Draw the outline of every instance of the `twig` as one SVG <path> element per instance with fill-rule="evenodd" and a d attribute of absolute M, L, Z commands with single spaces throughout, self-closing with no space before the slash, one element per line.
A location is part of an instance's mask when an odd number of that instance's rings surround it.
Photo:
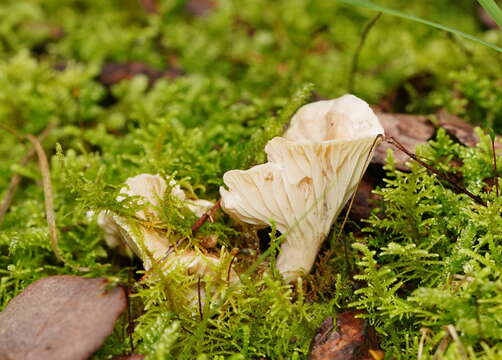
<path fill-rule="evenodd" d="M 39 167 L 42 177 L 44 196 L 44 201 L 46 216 L 51 242 L 51 247 L 57 259 L 64 263 L 66 265 L 78 271 L 85 272 L 90 271 L 89 267 L 82 267 L 71 264 L 65 260 L 58 245 L 57 230 L 56 226 L 53 196 L 50 171 L 47 157 L 43 148 L 38 138 L 30 134 L 24 135 L 6 125 L 0 124 L 0 127 L 20 138 L 29 140 L 33 145 L 35 153 L 37 154 Z"/>
<path fill-rule="evenodd" d="M 495 138 L 494 136 L 490 136 L 491 140 L 493 159 L 493 173 L 495 184 L 496 192 L 496 196 L 499 197 L 499 184 L 498 179 L 497 164 L 496 160 L 495 143 Z"/>
<path fill-rule="evenodd" d="M 30 134 L 26 135 L 26 137 L 32 144 L 37 154 L 39 166 L 42 176 L 42 180 L 44 195 L 44 203 L 46 212 L 46 216 L 51 240 L 51 246 L 57 258 L 63 262 L 64 262 L 61 252 L 58 246 L 57 232 L 56 228 L 52 186 L 50 176 L 50 172 L 47 158 L 45 152 L 37 138 Z"/>
<path fill-rule="evenodd" d="M 192 234 L 195 234 L 199 229 L 208 219 L 212 219 L 214 214 L 221 206 L 221 200 L 218 200 L 215 204 L 198 219 L 192 227 L 191 230 L 192 230 Z"/>
<path fill-rule="evenodd" d="M 4 197 L 0 205 L 0 225 L 2 224 L 5 216 L 13 200 L 18 187 L 23 177 L 17 173 L 12 176 Z M 24 166 L 28 164 L 28 162 L 36 155 L 35 149 L 31 148 L 21 160 L 21 165 Z M 39 142 L 43 142 L 45 139 L 54 128 L 56 126 L 50 123 L 38 137 Z M 18 136 L 17 132 L 15 135 Z M 2 126 L 2 128 L 6 128 Z"/>
<path fill-rule="evenodd" d="M 51 237 L 51 247 L 57 258 L 65 264 L 79 271 L 85 272 L 90 270 L 89 268 L 76 266 L 68 263 L 64 258 L 58 244 L 57 231 L 55 217 L 53 194 L 48 160 L 44 150 L 41 144 L 37 138 L 30 134 L 25 136 L 32 144 L 37 154 L 39 166 L 42 175 L 42 179 L 44 195 L 44 201 L 46 213 L 46 219 L 48 224 L 50 239 Z"/>
<path fill-rule="evenodd" d="M 355 79 L 356 74 L 358 70 L 359 62 L 359 57 L 368 35 L 370 31 L 375 24 L 381 16 L 383 14 L 380 12 L 368 22 L 363 29 L 358 45 L 352 59 L 351 69 L 349 74 L 348 85 L 348 93 L 352 93 L 354 89 Z"/>
<path fill-rule="evenodd" d="M 422 328 L 421 327 L 420 332 L 422 335 L 419 344 L 418 351 L 417 360 L 422 360 L 424 346 L 427 335 L 430 330 L 426 328 Z"/>
<path fill-rule="evenodd" d="M 203 319 L 203 314 L 201 296 L 201 278 L 199 275 L 197 284 L 198 298 L 198 304 L 200 320 L 202 321 Z"/>
<path fill-rule="evenodd" d="M 458 185 L 454 179 L 448 174 L 442 172 L 434 168 L 422 160 L 416 155 L 412 153 L 408 150 L 398 141 L 393 137 L 385 137 L 385 141 L 390 144 L 394 146 L 399 150 L 403 152 L 429 171 L 434 174 L 450 183 L 453 188 L 459 193 L 462 193 L 468 196 L 472 199 L 477 203 L 486 207 L 486 203 L 478 196 L 473 194 L 465 188 Z"/>
<path fill-rule="evenodd" d="M 447 329 L 451 337 L 454 341 L 456 343 L 458 352 L 460 356 L 463 360 L 467 360 L 468 358 L 466 350 L 461 341 L 454 326 L 452 325 L 447 325 Z"/>
<path fill-rule="evenodd" d="M 235 253 L 232 258 L 229 264 L 227 272 L 227 284 L 230 283 L 231 272 L 233 263 L 236 258 L 237 254 L 238 253 Z"/>
<path fill-rule="evenodd" d="M 441 359 L 444 352 L 447 348 L 450 342 L 451 337 L 450 336 L 448 333 L 446 333 L 441 340 L 432 358 L 432 360 L 439 360 Z"/>

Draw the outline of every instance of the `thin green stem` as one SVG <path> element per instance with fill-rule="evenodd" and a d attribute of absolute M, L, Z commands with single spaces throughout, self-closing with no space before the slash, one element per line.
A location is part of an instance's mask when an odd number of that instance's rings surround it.
<path fill-rule="evenodd" d="M 358 70 L 359 61 L 359 57 L 368 35 L 370 31 L 381 16 L 382 14 L 380 11 L 376 16 L 367 23 L 363 29 L 358 45 L 352 59 L 351 71 L 350 71 L 348 83 L 348 92 L 351 93 L 354 91 L 355 78 Z"/>

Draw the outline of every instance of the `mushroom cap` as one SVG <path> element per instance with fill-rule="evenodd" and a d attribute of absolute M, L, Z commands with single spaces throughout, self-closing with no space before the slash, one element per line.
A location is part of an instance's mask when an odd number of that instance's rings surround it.
<path fill-rule="evenodd" d="M 337 216 L 355 190 L 367 166 L 378 137 L 383 134 L 383 130 L 377 118 L 366 102 L 352 95 L 346 95 L 335 100 L 315 102 L 301 107 L 292 118 L 290 127 L 282 137 L 276 137 L 269 141 L 265 148 L 268 159 L 267 163 L 255 166 L 247 170 L 231 170 L 224 174 L 223 180 L 228 189 L 220 188 L 222 209 L 238 220 L 258 226 L 266 226 L 274 224 L 285 237 L 277 262 L 278 269 L 287 280 L 293 280 L 302 272 L 309 272 L 321 245 Z"/>
<path fill-rule="evenodd" d="M 352 140 L 366 138 L 374 138 L 378 135 L 383 133 L 383 129 L 376 116 L 366 102 L 352 94 L 348 94 L 336 99 L 319 101 L 302 106 L 291 119 L 290 125 L 283 137 L 294 142 L 307 142 L 340 141 Z"/>

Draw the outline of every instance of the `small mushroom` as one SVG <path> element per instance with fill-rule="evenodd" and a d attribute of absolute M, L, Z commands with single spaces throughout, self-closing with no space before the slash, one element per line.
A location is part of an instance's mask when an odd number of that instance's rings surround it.
<path fill-rule="evenodd" d="M 236 219 L 260 227 L 274 225 L 286 237 L 277 260 L 277 267 L 286 280 L 293 281 L 303 272 L 309 272 L 321 245 L 336 218 L 355 190 L 368 164 L 376 144 L 384 132 L 377 118 L 366 102 L 352 95 L 346 95 L 336 99 L 312 103 L 301 107 L 293 117 L 289 128 L 282 137 L 276 137 L 269 141 L 265 148 L 268 158 L 268 163 L 255 166 L 247 170 L 232 170 L 225 173 L 223 179 L 228 189 L 220 188 L 222 209 Z"/>
<path fill-rule="evenodd" d="M 142 260 L 146 270 L 151 269 L 155 262 L 164 275 L 169 275 L 179 271 L 193 277 L 188 287 L 184 289 L 178 289 L 192 305 L 196 305 L 200 299 L 202 303 L 209 297 L 216 301 L 226 286 L 239 282 L 238 276 L 231 265 L 232 255 L 223 249 L 220 252 L 219 256 L 210 255 L 187 249 L 177 250 L 174 241 L 170 240 L 163 231 L 159 229 L 159 219 L 162 199 L 168 189 L 167 182 L 159 175 L 141 174 L 126 180 L 125 186 L 121 189 L 117 200 L 122 201 L 128 196 L 140 197 L 138 203 L 143 206 L 140 210 L 136 211 L 135 216 L 139 221 L 127 218 L 108 211 L 103 211 L 98 214 L 98 223 L 103 229 L 108 244 L 115 245 L 125 242 Z M 187 200 L 184 191 L 172 179 L 169 184 L 171 188 L 171 194 L 183 202 L 196 216 L 201 216 L 214 204 L 206 200 Z M 199 288 L 201 284 L 210 283 L 210 294 L 206 294 L 206 288 Z M 200 293 L 201 299 L 197 298 Z"/>
<path fill-rule="evenodd" d="M 123 217 L 108 211 L 103 211 L 98 214 L 98 223 L 105 233 L 105 240 L 112 247 L 124 242 L 143 260 L 145 269 L 151 269 L 152 261 L 157 261 L 165 257 L 169 252 L 173 244 L 165 236 L 163 232 L 158 230 L 155 226 L 158 221 L 161 201 L 168 187 L 166 181 L 160 175 L 142 174 L 127 179 L 125 184 L 116 200 L 122 201 L 128 196 L 140 196 L 139 204 L 144 205 L 142 209 L 137 211 L 135 215 L 140 221 L 149 222 L 150 226 Z M 183 202 L 196 216 L 200 216 L 214 204 L 206 200 L 187 200 L 184 191 L 172 179 L 169 184 L 172 188 L 170 193 Z"/>

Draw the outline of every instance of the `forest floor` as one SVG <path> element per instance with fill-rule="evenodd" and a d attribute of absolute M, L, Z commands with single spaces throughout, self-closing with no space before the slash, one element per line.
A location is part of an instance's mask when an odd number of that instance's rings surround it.
<path fill-rule="evenodd" d="M 502 121 L 502 54 L 493 47 L 502 46 L 502 32 L 493 19 L 472 0 L 375 1 L 386 6 L 470 34 L 492 47 L 431 26 L 338 1 L 312 0 L 158 0 L 3 0 L 0 11 L 0 311 L 0 359 L 12 357 L 14 337 L 18 359 L 35 349 L 64 349 L 77 343 L 80 355 L 57 355 L 62 359 L 80 358 L 105 359 L 338 359 L 344 351 L 348 359 L 502 359 L 502 203 L 499 192 Z M 136 214 L 143 208 L 137 198 L 117 196 L 127 179 L 142 174 L 158 174 L 168 182 L 174 180 L 189 199 L 219 200 L 224 173 L 266 162 L 265 143 L 283 133 L 296 109 L 310 102 L 337 98 L 349 92 L 368 102 L 387 132 L 421 161 L 417 162 L 388 142 L 379 144 L 351 205 L 343 210 L 320 249 L 312 270 L 292 285 L 286 283 L 276 269 L 276 257 L 284 238 L 273 226 L 261 230 L 239 223 L 217 208 L 197 231 L 191 231 L 198 218 L 174 193 L 174 183 L 161 195 L 156 221 L 148 224 Z M 103 211 L 157 230 L 178 249 L 229 259 L 219 276 L 227 280 L 215 297 L 209 295 L 218 282 L 183 271 L 164 272 L 154 265 L 148 272 L 127 246 L 109 247 L 98 214 Z M 239 284 L 228 286 L 234 268 Z M 106 286 L 108 298 L 95 298 Z M 51 329 L 31 334 L 27 329 Z M 196 298 L 186 298 L 195 288 Z"/>

